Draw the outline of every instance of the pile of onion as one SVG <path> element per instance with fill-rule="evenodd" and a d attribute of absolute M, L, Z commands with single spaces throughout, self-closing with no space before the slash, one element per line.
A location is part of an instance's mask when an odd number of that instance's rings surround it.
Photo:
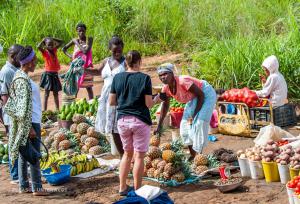
<path fill-rule="evenodd" d="M 241 150 L 237 151 L 237 154 L 239 158 L 248 158 L 249 160 L 256 161 L 261 161 L 262 159 L 262 152 L 263 150 L 261 146 L 255 146 L 251 148 L 247 148 L 244 152 L 244 150 Z"/>
<path fill-rule="evenodd" d="M 290 158 L 290 168 L 299 169 L 300 169 L 300 148 L 296 148 L 295 150 L 295 154 L 291 157 Z"/>
<path fill-rule="evenodd" d="M 284 147 L 280 150 L 280 155 L 276 158 L 276 162 L 281 164 L 282 165 L 286 165 L 290 163 L 295 153 L 292 147 L 293 146 L 288 145 Z"/>
<path fill-rule="evenodd" d="M 275 161 L 277 157 L 278 157 L 280 153 L 280 149 L 273 140 L 269 140 L 266 145 L 263 146 L 262 157 L 263 161 L 268 162 Z"/>

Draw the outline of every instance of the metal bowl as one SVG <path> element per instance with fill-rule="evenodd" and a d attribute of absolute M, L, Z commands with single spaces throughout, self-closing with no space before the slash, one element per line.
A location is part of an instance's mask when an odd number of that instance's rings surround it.
<path fill-rule="evenodd" d="M 231 184 L 227 184 L 221 185 L 217 184 L 217 182 L 214 183 L 214 184 L 219 190 L 219 191 L 223 193 L 228 192 L 234 190 L 243 185 L 243 180 L 241 177 L 238 182 Z"/>

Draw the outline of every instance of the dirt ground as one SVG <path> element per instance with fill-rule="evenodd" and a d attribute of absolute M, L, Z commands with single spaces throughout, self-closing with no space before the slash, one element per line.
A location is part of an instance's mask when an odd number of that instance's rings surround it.
<path fill-rule="evenodd" d="M 117 192 L 118 184 L 118 178 L 116 174 L 110 173 L 103 176 L 97 176 L 91 179 L 79 180 L 73 179 L 68 183 L 62 186 L 55 187 L 45 184 L 42 186 L 52 192 L 50 196 L 46 197 L 34 197 L 30 194 L 18 194 L 18 186 L 10 183 L 8 172 L 8 167 L 5 165 L 0 165 L 1 180 L 0 191 L 0 203 L 50 203 L 61 204 L 69 202 L 72 203 L 100 203 L 102 204 L 111 203 L 120 199 Z M 213 186 L 213 179 L 205 179 L 196 184 L 181 186 L 175 188 L 165 187 L 161 187 L 167 191 L 176 204 L 194 203 L 200 204 L 204 203 L 211 204 L 262 204 L 266 203 L 279 204 L 283 204 L 288 203 L 285 186 L 278 182 L 274 183 L 267 183 L 263 180 L 246 180 L 244 185 L 232 193 L 222 194 Z M 234 150 L 242 149 L 253 146 L 253 138 L 247 138 L 221 135 L 217 134 L 218 141 L 214 142 L 210 142 L 208 146 L 204 149 L 204 153 L 210 153 L 214 150 L 221 147 Z M 183 56 L 180 54 L 169 54 L 164 56 L 145 58 L 143 61 L 144 69 L 152 78 L 152 84 L 158 84 L 159 81 L 155 73 L 155 65 L 165 62 L 170 62 L 179 63 Z M 102 81 L 99 77 L 95 77 L 95 81 L 94 92 L 96 96 L 101 93 Z M 32 77 L 38 82 L 42 71 L 38 69 Z M 171 131 L 167 131 L 162 141 L 171 140 Z M 299 135 L 300 131 L 293 128 L 288 129 L 293 135 Z M 50 97 L 49 105 L 49 109 L 54 109 L 54 105 L 52 97 Z M 86 90 L 80 90 L 79 97 L 86 97 Z M 154 185 L 158 185 L 154 182 L 145 181 L 144 184 Z M 62 71 L 66 70 L 65 66 Z"/>

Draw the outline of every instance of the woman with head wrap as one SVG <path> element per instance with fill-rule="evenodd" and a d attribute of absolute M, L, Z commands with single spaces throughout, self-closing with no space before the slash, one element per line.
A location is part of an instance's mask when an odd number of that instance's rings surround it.
<path fill-rule="evenodd" d="M 261 79 L 263 83 L 263 89 L 259 91 L 256 91 L 257 96 L 260 97 L 266 97 L 270 98 L 271 105 L 276 107 L 281 106 L 285 104 L 287 100 L 287 84 L 283 76 L 279 71 L 279 63 L 277 57 L 273 55 L 268 57 L 264 60 L 262 64 L 262 68 L 263 68 L 267 77 L 266 81 L 265 77 L 261 77 Z"/>
<path fill-rule="evenodd" d="M 191 155 L 190 159 L 193 159 L 197 153 L 201 153 L 204 146 L 206 145 L 207 141 L 210 120 L 213 112 L 216 101 L 216 93 L 212 86 L 208 82 L 201 80 L 188 76 L 174 76 L 174 65 L 169 63 L 162 65 L 158 67 L 157 71 L 160 79 L 164 85 L 161 92 L 166 94 L 166 100 L 162 102 L 161 115 L 157 129 L 154 133 L 159 133 L 162 127 L 163 121 L 169 109 L 169 102 L 171 97 L 172 97 L 181 103 L 186 103 L 184 111 L 182 120 L 180 126 L 180 134 L 182 138 L 185 145 L 188 145 Z"/>

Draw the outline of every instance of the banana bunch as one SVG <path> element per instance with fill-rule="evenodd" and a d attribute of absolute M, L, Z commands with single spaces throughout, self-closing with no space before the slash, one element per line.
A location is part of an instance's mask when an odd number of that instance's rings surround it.
<path fill-rule="evenodd" d="M 75 176 L 75 175 L 83 173 L 88 172 L 96 168 L 99 168 L 100 167 L 99 163 L 96 158 L 93 157 L 91 160 L 86 160 L 85 162 L 73 163 L 72 166 L 71 172 L 71 176 Z"/>

